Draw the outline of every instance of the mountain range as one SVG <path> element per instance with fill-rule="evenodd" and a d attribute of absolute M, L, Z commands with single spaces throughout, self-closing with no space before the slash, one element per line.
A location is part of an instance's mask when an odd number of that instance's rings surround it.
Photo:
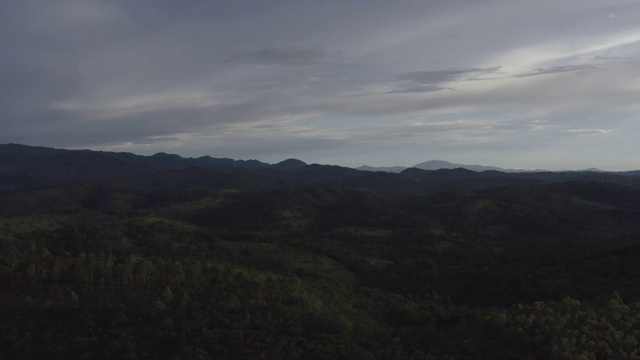
<path fill-rule="evenodd" d="M 147 186 L 172 188 L 202 186 L 221 188 L 257 189 L 286 188 L 293 185 L 323 183 L 347 187 L 357 187 L 384 194 L 402 196 L 413 194 L 431 194 L 452 189 L 469 188 L 485 188 L 499 186 L 519 186 L 554 183 L 564 181 L 598 181 L 640 187 L 640 171 L 614 173 L 593 171 L 550 172 L 546 171 L 520 171 L 480 165 L 468 166 L 441 161 L 428 161 L 411 168 L 389 168 L 393 171 L 374 171 L 330 165 L 311 164 L 295 159 L 288 159 L 273 165 L 256 160 L 237 160 L 205 156 L 197 158 L 184 158 L 179 155 L 160 153 L 150 156 L 142 156 L 129 153 L 82 150 L 68 150 L 12 144 L 0 145 L 0 190 L 32 189 L 81 182 L 113 182 Z"/>
<path fill-rule="evenodd" d="M 544 171 L 539 169 L 513 169 L 481 165 L 469 165 L 447 162 L 449 161 L 437 160 L 429 160 L 431 161 L 422 162 L 411 167 L 426 170 L 453 169 L 461 168 L 479 172 L 490 170 L 511 173 L 534 171 Z M 357 170 L 368 171 L 379 171 L 395 173 L 399 173 L 407 169 L 407 167 L 400 166 L 382 167 L 360 166 Z M 587 171 L 600 171 L 597 169 L 590 169 Z"/>

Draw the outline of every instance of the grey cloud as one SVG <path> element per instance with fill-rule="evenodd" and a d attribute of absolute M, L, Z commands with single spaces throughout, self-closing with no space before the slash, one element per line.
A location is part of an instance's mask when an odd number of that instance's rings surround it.
<path fill-rule="evenodd" d="M 613 61 L 620 60 L 625 61 L 633 59 L 634 58 L 629 57 L 625 57 L 607 56 L 596 56 L 591 59 L 596 60 L 615 60 Z"/>
<path fill-rule="evenodd" d="M 595 135 L 608 134 L 612 134 L 616 131 L 609 129 L 600 129 L 586 128 L 584 129 L 570 129 L 566 130 L 566 133 L 578 135 Z"/>
<path fill-rule="evenodd" d="M 118 119 L 111 119 L 107 121 L 94 121 L 88 122 L 82 113 L 78 114 L 66 114 L 58 112 L 46 122 L 42 122 L 36 127 L 15 127 L 6 132 L 0 133 L 0 142 L 8 142 L 13 139 L 29 144 L 39 144 L 49 146 L 65 146 L 82 147 L 99 146 L 124 142 L 134 142 L 138 139 L 149 139 L 160 136 L 171 136 L 184 131 L 196 131 L 197 127 L 192 123 L 184 122 L 176 122 L 175 119 L 187 119 L 194 118 L 197 114 L 192 110 L 183 109 L 178 111 L 176 110 L 150 113 Z"/>
<path fill-rule="evenodd" d="M 398 76 L 399 79 L 421 84 L 435 84 L 459 80 L 466 77 L 477 79 L 478 76 L 495 73 L 502 67 L 493 67 L 489 68 L 479 68 L 459 69 L 435 71 L 424 71 L 404 73 Z"/>
<path fill-rule="evenodd" d="M 452 90 L 451 88 L 446 88 L 435 85 L 428 84 L 426 85 L 420 85 L 410 86 L 398 89 L 384 92 L 388 94 L 399 93 L 425 93 L 439 91 L 447 89 Z"/>
<path fill-rule="evenodd" d="M 585 64 L 583 65 L 570 65 L 556 66 L 545 68 L 536 68 L 529 72 L 521 74 L 515 75 L 513 76 L 520 78 L 552 74 L 564 73 L 571 72 L 593 71 L 600 70 L 600 66 Z"/>
<path fill-rule="evenodd" d="M 276 48 L 268 48 L 251 51 L 237 53 L 225 59 L 227 63 L 261 64 L 270 65 L 307 65 L 320 62 L 326 55 L 324 51 L 313 49 L 309 49 L 297 47 L 280 47 Z"/>
<path fill-rule="evenodd" d="M 323 151 L 322 146 L 349 146 L 362 157 L 371 156 L 354 144 L 375 142 L 371 149 L 415 135 L 413 151 L 426 143 L 430 133 L 441 133 L 445 125 L 391 126 L 414 116 L 468 112 L 470 120 L 481 118 L 484 110 L 497 119 L 509 112 L 519 113 L 533 107 L 545 110 L 545 115 L 566 110 L 572 121 L 573 135 L 609 127 L 618 114 L 588 123 L 568 111 L 589 106 L 607 109 L 627 109 L 630 113 L 619 119 L 616 135 L 637 126 L 637 44 L 605 48 L 616 39 L 632 42 L 638 35 L 637 15 L 640 4 L 622 3 L 614 23 L 599 0 L 574 0 L 550 5 L 545 2 L 497 2 L 490 7 L 471 0 L 455 2 L 425 1 L 394 2 L 374 0 L 361 7 L 352 2 L 327 0 L 315 2 L 250 0 L 239 2 L 190 0 L 178 1 L 82 0 L 0 1 L 0 142 L 17 142 L 53 146 L 108 146 L 112 144 L 141 144 L 140 152 L 148 145 L 158 152 L 165 146 L 187 149 L 194 140 L 201 149 L 211 148 L 232 157 L 280 151 Z M 492 138 L 483 128 L 465 124 L 446 133 L 451 138 Z M 576 49 L 602 49 L 606 50 L 583 55 L 583 59 L 599 65 L 546 66 L 579 60 L 562 57 Z M 278 126 L 316 115 L 320 132 Z M 536 77 L 534 81 L 520 81 L 511 76 L 525 77 L 575 72 L 585 73 L 571 82 L 555 76 Z M 507 75 L 492 63 L 531 71 L 513 70 Z M 390 127 L 369 128 L 385 116 Z M 526 136 L 540 137 L 552 131 L 528 131 Z M 329 162 L 341 161 L 337 150 Z M 579 19 L 574 16 L 577 8 L 585 9 Z M 486 131 L 505 130 L 496 126 Z"/>
<path fill-rule="evenodd" d="M 399 80 L 409 82 L 409 84 L 400 86 L 397 89 L 386 92 L 387 94 L 402 93 L 421 93 L 434 92 L 444 90 L 455 90 L 449 87 L 444 87 L 439 84 L 456 81 L 484 80 L 483 76 L 497 73 L 501 67 L 492 67 L 490 68 L 478 68 L 458 69 L 434 71 L 424 71 L 403 73 L 398 76 Z"/>
<path fill-rule="evenodd" d="M 52 146 L 72 146 L 107 145 L 111 143 L 135 142 L 141 139 L 145 142 L 158 144 L 162 143 L 159 139 L 178 134 L 219 134 L 230 126 L 241 128 L 255 128 L 260 124 L 271 124 L 288 121 L 306 116 L 310 112 L 306 108 L 295 105 L 290 105 L 271 99 L 255 99 L 236 103 L 228 103 L 204 107 L 153 107 L 138 111 L 127 111 L 119 116 L 111 115 L 114 111 L 117 115 L 120 110 L 97 110 L 80 108 L 60 109 L 50 113 L 56 115 L 50 117 L 48 122 L 40 122 L 28 128 L 23 125 L 10 127 L 5 130 L 0 127 L 0 143 L 15 141 Z M 243 136 L 249 136 L 250 132 L 246 131 Z"/>

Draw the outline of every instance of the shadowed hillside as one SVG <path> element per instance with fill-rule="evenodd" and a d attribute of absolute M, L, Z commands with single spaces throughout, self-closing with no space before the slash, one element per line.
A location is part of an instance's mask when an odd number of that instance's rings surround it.
<path fill-rule="evenodd" d="M 272 166 L 211 165 L 193 164 L 194 160 L 163 154 L 150 157 L 85 151 L 74 152 L 11 145 L 0 147 L 3 190 L 0 194 L 0 355 L 4 358 L 115 358 L 148 359 L 166 358 L 235 359 L 274 358 L 329 359 L 506 359 L 638 358 L 640 319 L 640 194 L 635 173 L 506 173 L 491 171 L 406 169 L 402 174 L 364 172 L 335 166 L 309 165 L 291 159 Z"/>

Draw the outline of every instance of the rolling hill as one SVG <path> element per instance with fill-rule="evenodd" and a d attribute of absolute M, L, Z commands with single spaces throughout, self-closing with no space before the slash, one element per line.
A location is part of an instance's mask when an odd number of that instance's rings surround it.
<path fill-rule="evenodd" d="M 277 164 L 205 157 L 195 159 L 162 153 L 151 156 L 91 151 L 75 151 L 0 144 L 0 358 L 154 358 L 245 359 L 264 358 L 347 359 L 508 359 L 637 358 L 640 339 L 640 240 L 640 178 L 639 173 L 474 171 L 462 168 L 429 170 L 410 168 L 398 173 L 361 171 L 345 167 L 309 164 L 291 158 Z"/>

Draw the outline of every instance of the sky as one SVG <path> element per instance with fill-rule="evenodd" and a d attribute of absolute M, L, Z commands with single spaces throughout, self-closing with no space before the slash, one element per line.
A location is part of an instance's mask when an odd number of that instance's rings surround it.
<path fill-rule="evenodd" d="M 209 156 L 277 162 L 295 157 L 306 162 L 350 166 L 409 166 L 431 159 L 514 168 L 640 170 L 640 1 L 606 0 L 104 0 L 0 0 L 0 143 L 15 143 L 62 148 L 119 151 L 148 155 L 163 151 L 189 157 Z"/>

